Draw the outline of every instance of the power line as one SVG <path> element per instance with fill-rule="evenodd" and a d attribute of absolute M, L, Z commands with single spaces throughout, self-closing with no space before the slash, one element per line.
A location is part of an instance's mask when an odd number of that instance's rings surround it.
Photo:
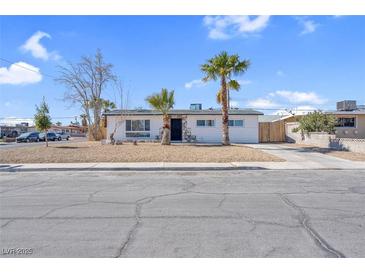
<path fill-rule="evenodd" d="M 32 72 L 40 74 L 44 76 L 50 77 L 50 78 L 54 79 L 57 78 L 53 76 L 39 71 L 35 70 L 32 69 L 18 64 L 19 63 L 12 62 L 8 60 L 1 57 L 0 58 L 1 62 L 2 61 L 10 64 L 21 68 Z"/>

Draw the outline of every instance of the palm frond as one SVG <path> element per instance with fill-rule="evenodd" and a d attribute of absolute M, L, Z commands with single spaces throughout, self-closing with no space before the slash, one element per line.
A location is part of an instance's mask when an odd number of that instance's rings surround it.
<path fill-rule="evenodd" d="M 230 80 L 227 85 L 229 86 L 227 87 L 231 90 L 235 90 L 238 91 L 240 89 L 240 85 L 238 81 L 234 80 Z"/>
<path fill-rule="evenodd" d="M 222 102 L 222 92 L 223 91 L 219 90 L 216 95 L 216 102 L 219 104 L 223 103 Z"/>
<path fill-rule="evenodd" d="M 174 101 L 174 91 L 169 92 L 167 89 L 163 88 L 160 93 L 156 93 L 152 95 L 147 97 L 146 100 L 151 107 L 163 113 L 163 114 L 167 114 L 169 110 L 173 108 L 175 102 Z"/>

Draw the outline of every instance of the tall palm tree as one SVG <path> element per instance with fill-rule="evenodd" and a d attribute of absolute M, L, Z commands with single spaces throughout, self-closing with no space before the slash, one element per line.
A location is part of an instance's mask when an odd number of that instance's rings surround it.
<path fill-rule="evenodd" d="M 173 90 L 169 92 L 167 89 L 163 88 L 160 93 L 157 93 L 147 97 L 146 100 L 152 108 L 153 108 L 161 112 L 162 112 L 163 118 L 163 133 L 161 141 L 162 146 L 163 145 L 169 145 L 170 143 L 170 118 L 168 113 L 173 107 L 175 102 L 174 101 L 174 92 Z"/>
<path fill-rule="evenodd" d="M 229 89 L 236 90 L 240 90 L 240 85 L 237 80 L 232 79 L 232 76 L 236 76 L 241 74 L 245 72 L 250 65 L 250 60 L 240 60 L 240 58 L 237 54 L 231 55 L 224 51 L 219 54 L 208 60 L 205 64 L 201 65 L 201 69 L 205 75 L 202 80 L 206 82 L 210 80 L 220 80 L 220 89 L 217 95 L 217 101 L 221 103 L 222 109 L 222 145 L 230 145 L 228 123 L 229 119 L 228 112 L 228 98 L 227 94 Z"/>

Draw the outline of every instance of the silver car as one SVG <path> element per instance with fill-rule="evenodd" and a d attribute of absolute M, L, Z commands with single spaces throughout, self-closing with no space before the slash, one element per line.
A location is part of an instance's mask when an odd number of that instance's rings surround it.
<path fill-rule="evenodd" d="M 57 136 L 62 140 L 69 140 L 71 138 L 70 134 L 64 132 L 62 133 L 57 133 Z"/>

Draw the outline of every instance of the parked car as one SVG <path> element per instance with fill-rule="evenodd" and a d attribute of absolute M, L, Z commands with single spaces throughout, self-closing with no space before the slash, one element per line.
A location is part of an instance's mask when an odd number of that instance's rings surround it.
<path fill-rule="evenodd" d="M 61 138 L 58 138 L 60 137 L 55 134 L 57 133 L 49 132 L 48 131 L 47 136 L 48 141 L 54 141 L 59 140 L 60 142 Z M 41 141 L 45 141 L 45 135 L 46 137 L 45 133 L 40 133 L 39 136 L 39 140 Z"/>
<path fill-rule="evenodd" d="M 64 132 L 62 133 L 57 133 L 57 134 L 61 139 L 62 140 L 69 140 L 71 138 L 70 134 Z"/>
<path fill-rule="evenodd" d="M 38 132 L 26 132 L 28 133 L 24 133 L 17 137 L 16 140 L 17 143 L 22 142 L 38 142 L 40 141 L 39 134 Z"/>
<path fill-rule="evenodd" d="M 14 130 L 12 131 L 6 135 L 6 137 L 15 138 L 19 136 L 19 135 L 18 131 Z"/>

